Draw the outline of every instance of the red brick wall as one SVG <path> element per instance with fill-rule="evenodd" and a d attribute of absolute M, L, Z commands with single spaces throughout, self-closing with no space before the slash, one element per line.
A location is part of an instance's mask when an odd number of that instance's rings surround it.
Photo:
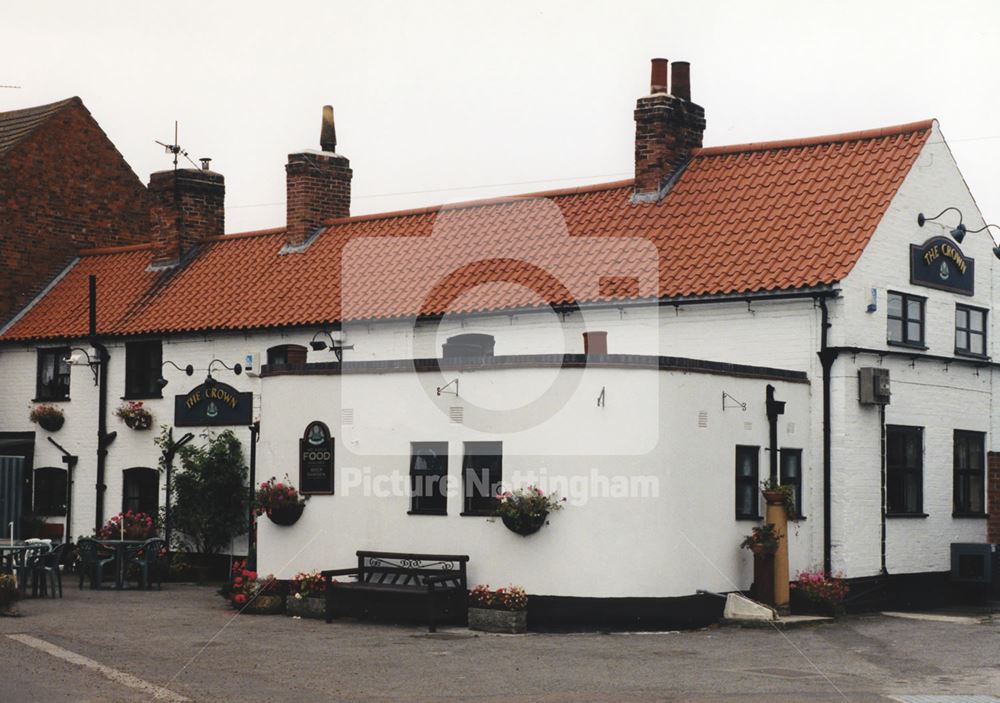
<path fill-rule="evenodd" d="M 987 523 L 987 542 L 994 544 L 1000 544 L 1000 453 L 989 452 L 987 463 L 987 511 L 990 516 Z"/>
<path fill-rule="evenodd" d="M 634 115 L 636 126 L 635 151 L 635 193 L 640 194 L 655 194 L 667 183 L 677 168 L 689 159 L 691 149 L 702 146 L 703 134 L 706 126 L 704 109 L 696 104 L 671 95 L 657 94 L 638 99 Z"/>
<path fill-rule="evenodd" d="M 145 188 L 84 106 L 79 104 L 69 106 L 51 117 L 32 134 L 0 157 L 0 324 L 25 306 L 76 254 L 77 249 L 121 245 L 148 241 L 150 225 L 149 205 Z"/>
<path fill-rule="evenodd" d="M 287 209 L 287 240 L 290 245 L 299 246 L 327 219 L 349 216 L 350 210 L 352 173 L 348 159 L 340 156 L 311 153 L 289 154 L 286 167 Z"/>
<path fill-rule="evenodd" d="M 223 235 L 225 226 L 224 209 L 225 186 L 223 176 L 212 171 L 195 169 L 179 169 L 152 173 L 148 187 L 150 198 L 155 202 L 154 229 L 153 239 L 158 246 L 153 263 L 160 264 L 174 263 L 207 237 Z"/>

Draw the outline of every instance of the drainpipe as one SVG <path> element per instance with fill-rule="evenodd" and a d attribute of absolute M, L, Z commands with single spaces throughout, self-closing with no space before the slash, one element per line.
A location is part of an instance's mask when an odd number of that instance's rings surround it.
<path fill-rule="evenodd" d="M 779 457 L 778 438 L 778 417 L 784 413 L 785 402 L 776 400 L 774 396 L 775 387 L 769 383 L 766 387 L 766 414 L 769 425 L 769 478 L 776 486 L 779 480 L 778 461 Z"/>
<path fill-rule="evenodd" d="M 833 365 L 838 355 L 838 350 L 828 347 L 828 333 L 831 326 L 826 298 L 820 296 L 818 300 L 821 312 L 821 330 L 820 349 L 818 354 L 822 367 L 823 437 L 823 544 L 824 572 L 830 574 L 832 569 L 831 488 L 831 455 L 832 451 L 831 442 L 832 433 L 831 422 L 831 373 Z"/>
<path fill-rule="evenodd" d="M 885 406 L 880 404 L 879 408 L 880 430 L 880 452 L 881 494 L 881 571 L 882 575 L 888 575 L 887 567 L 886 550 L 887 521 L 886 516 L 886 480 L 887 458 Z"/>
<path fill-rule="evenodd" d="M 62 461 L 67 467 L 66 521 L 63 542 L 67 544 L 71 542 L 72 513 L 73 479 L 74 468 L 78 462 L 78 457 L 71 454 L 63 447 L 51 437 L 47 437 L 48 441 L 58 449 L 62 455 Z"/>
<path fill-rule="evenodd" d="M 110 355 L 106 347 L 96 338 L 97 318 L 96 308 L 97 296 L 96 275 L 89 276 L 89 329 L 90 343 L 97 353 L 97 363 L 99 367 L 99 376 L 98 389 L 99 393 L 98 416 L 97 469 L 95 507 L 95 532 L 100 530 L 103 524 L 104 498 L 106 489 L 105 478 L 105 471 L 108 448 L 117 436 L 117 432 L 107 433 L 107 369 Z"/>
<path fill-rule="evenodd" d="M 256 472 L 256 445 L 259 439 L 260 424 L 258 420 L 248 426 L 251 436 L 249 475 L 248 527 L 247 558 L 247 567 L 252 570 L 256 569 L 256 556 L 255 552 L 256 540 L 255 532 L 256 516 L 254 509 L 254 503 L 256 488 L 255 476 Z"/>

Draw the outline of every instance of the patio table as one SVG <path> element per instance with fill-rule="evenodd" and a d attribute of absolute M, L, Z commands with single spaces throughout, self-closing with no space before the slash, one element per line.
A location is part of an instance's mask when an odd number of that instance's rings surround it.
<path fill-rule="evenodd" d="M 102 539 L 97 541 L 102 545 L 115 551 L 115 589 L 121 590 L 125 588 L 125 580 L 127 569 L 127 555 L 129 547 L 135 547 L 143 544 L 146 540 L 112 540 Z"/>

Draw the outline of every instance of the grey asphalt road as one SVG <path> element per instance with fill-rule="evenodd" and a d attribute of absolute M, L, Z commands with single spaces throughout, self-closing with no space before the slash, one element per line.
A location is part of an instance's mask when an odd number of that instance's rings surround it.
<path fill-rule="evenodd" d="M 868 616 L 783 633 L 767 629 L 712 628 L 684 633 L 484 635 L 457 629 L 430 635 L 420 628 L 339 621 L 333 624 L 281 616 L 236 616 L 210 588 L 171 584 L 159 592 L 66 590 L 63 600 L 26 600 L 19 607 L 21 617 L 0 617 L 0 702 L 121 701 L 277 702 L 380 701 L 680 701 L 696 703 L 799 703 L 805 701 L 889 702 L 889 695 L 1000 695 L 1000 617 L 955 623 Z"/>

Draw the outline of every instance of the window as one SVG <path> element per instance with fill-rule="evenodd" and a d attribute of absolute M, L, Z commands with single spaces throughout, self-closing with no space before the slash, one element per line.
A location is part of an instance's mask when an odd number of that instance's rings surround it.
<path fill-rule="evenodd" d="M 156 518 L 159 506 L 159 475 L 157 470 L 142 467 L 128 469 L 123 471 L 123 494 L 122 511 L 126 512 L 130 510 L 134 513 L 141 512 Z"/>
<path fill-rule="evenodd" d="M 954 473 L 953 510 L 954 514 L 981 515 L 985 512 L 984 501 L 985 469 L 985 433 L 978 432 L 955 430 L 953 443 L 954 449 Z"/>
<path fill-rule="evenodd" d="M 968 354 L 980 356 L 986 356 L 986 310 L 960 305 L 956 305 L 955 335 L 955 353 L 960 354 Z"/>
<path fill-rule="evenodd" d="M 888 299 L 888 342 L 898 344 L 916 346 L 924 346 L 924 298 L 902 293 L 889 292 Z"/>
<path fill-rule="evenodd" d="M 267 351 L 267 363 L 269 366 L 278 365 L 294 365 L 306 363 L 307 351 L 306 347 L 300 345 L 288 344 L 271 347 Z"/>
<path fill-rule="evenodd" d="M 448 442 L 413 442 L 411 446 L 410 476 L 411 480 L 411 513 L 446 515 L 447 509 Z"/>
<path fill-rule="evenodd" d="M 909 514 L 922 515 L 922 460 L 923 448 L 921 427 L 886 426 L 887 454 L 887 514 Z"/>
<path fill-rule="evenodd" d="M 737 446 L 736 448 L 736 463 L 735 467 L 736 485 L 736 499 L 735 504 L 737 519 L 760 519 L 759 502 L 759 446 Z"/>
<path fill-rule="evenodd" d="M 502 480 L 502 442 L 466 442 L 464 446 L 463 471 L 463 485 L 464 507 L 463 514 L 474 515 L 493 515 L 497 504 L 496 496 Z"/>
<path fill-rule="evenodd" d="M 133 342 L 126 343 L 125 397 L 130 399 L 141 398 L 155 398 L 162 397 L 161 389 L 157 382 L 161 376 L 162 362 L 162 343 L 158 340 Z"/>
<path fill-rule="evenodd" d="M 69 398 L 70 378 L 70 367 L 66 360 L 71 352 L 67 347 L 39 349 L 37 357 L 36 400 L 65 400 Z"/>
<path fill-rule="evenodd" d="M 43 516 L 62 516 L 66 515 L 67 493 L 67 470 L 56 467 L 45 467 L 34 470 L 34 513 Z"/>
<path fill-rule="evenodd" d="M 781 448 L 780 453 L 780 484 L 793 486 L 795 511 L 798 516 L 802 516 L 802 449 Z"/>

